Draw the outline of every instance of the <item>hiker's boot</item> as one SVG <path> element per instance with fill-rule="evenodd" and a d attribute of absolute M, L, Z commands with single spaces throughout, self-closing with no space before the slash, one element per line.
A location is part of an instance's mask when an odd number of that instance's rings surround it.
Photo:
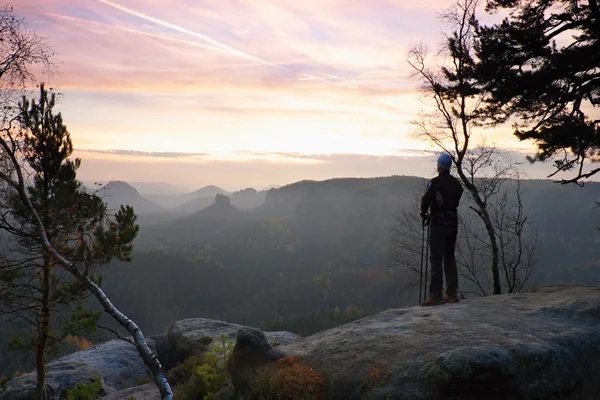
<path fill-rule="evenodd" d="M 420 305 L 425 306 L 434 306 L 443 305 L 445 302 L 443 298 L 430 298 L 432 297 L 428 298 Z"/>
<path fill-rule="evenodd" d="M 456 303 L 460 301 L 459 297 L 455 294 L 456 295 L 448 295 L 444 296 L 443 300 L 447 303 Z"/>

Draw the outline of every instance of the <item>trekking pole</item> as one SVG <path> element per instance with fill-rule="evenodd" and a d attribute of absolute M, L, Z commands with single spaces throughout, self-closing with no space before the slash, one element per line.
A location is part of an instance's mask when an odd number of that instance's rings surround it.
<path fill-rule="evenodd" d="M 425 219 L 423 219 L 422 226 L 422 233 L 421 254 L 420 275 L 419 296 L 419 304 L 420 304 L 422 296 L 423 282 L 423 272 L 424 252 L 425 232 Z"/>
<path fill-rule="evenodd" d="M 427 289 L 428 267 L 428 259 L 429 245 L 430 227 L 430 223 L 429 219 L 426 220 L 427 230 L 427 236 L 425 239 L 426 243 L 425 260 L 425 275 L 424 282 L 425 280 L 424 288 L 423 301 L 427 300 L 426 299 Z"/>

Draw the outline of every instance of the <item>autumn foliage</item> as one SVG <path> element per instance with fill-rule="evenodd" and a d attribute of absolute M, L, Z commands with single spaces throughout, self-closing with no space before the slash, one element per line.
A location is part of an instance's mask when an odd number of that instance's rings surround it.
<path fill-rule="evenodd" d="M 9 380 L 5 377 L 4 376 L 0 376 L 0 391 L 2 391 L 6 386 Z"/>
<path fill-rule="evenodd" d="M 302 364 L 299 357 L 286 357 L 276 362 L 264 366 L 254 379 L 251 388 L 249 399 L 252 400 L 322 400 L 326 399 L 326 378 L 324 373 L 317 371 L 312 368 Z"/>
<path fill-rule="evenodd" d="M 75 345 L 78 350 L 84 350 L 89 348 L 93 346 L 93 343 L 86 339 L 86 338 L 69 335 L 68 334 L 65 338 L 65 342 L 71 344 Z"/>

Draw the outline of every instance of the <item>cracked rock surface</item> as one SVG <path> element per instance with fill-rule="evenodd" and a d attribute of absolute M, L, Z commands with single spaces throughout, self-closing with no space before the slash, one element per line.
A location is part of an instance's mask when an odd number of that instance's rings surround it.
<path fill-rule="evenodd" d="M 306 337 L 295 343 L 278 347 L 288 355 L 300 355 L 304 363 L 326 372 L 332 382 L 331 399 L 533 399 L 600 399 L 600 286 L 565 286 L 557 285 L 538 288 L 531 293 L 511 294 L 476 299 L 434 307 L 419 307 L 390 310 Z"/>

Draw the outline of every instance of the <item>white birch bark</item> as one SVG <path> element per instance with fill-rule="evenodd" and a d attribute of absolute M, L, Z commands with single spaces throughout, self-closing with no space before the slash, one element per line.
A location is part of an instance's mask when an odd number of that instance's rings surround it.
<path fill-rule="evenodd" d="M 150 349 L 141 330 L 133 321 L 118 310 L 104 293 L 102 289 L 80 271 L 73 263 L 62 256 L 50 243 L 46 234 L 46 229 L 37 211 L 31 202 L 26 188 L 21 167 L 12 150 L 4 138 L 0 137 L 0 145 L 14 166 L 17 177 L 17 181 L 2 171 L 0 171 L 0 178 L 17 191 L 23 204 L 35 219 L 42 242 L 45 247 L 66 270 L 86 285 L 86 286 L 102 305 L 107 313 L 111 316 L 132 335 L 136 347 L 143 361 L 150 371 L 161 395 L 161 400 L 173 400 L 173 394 L 165 375 L 165 372 L 160 362 Z"/>

